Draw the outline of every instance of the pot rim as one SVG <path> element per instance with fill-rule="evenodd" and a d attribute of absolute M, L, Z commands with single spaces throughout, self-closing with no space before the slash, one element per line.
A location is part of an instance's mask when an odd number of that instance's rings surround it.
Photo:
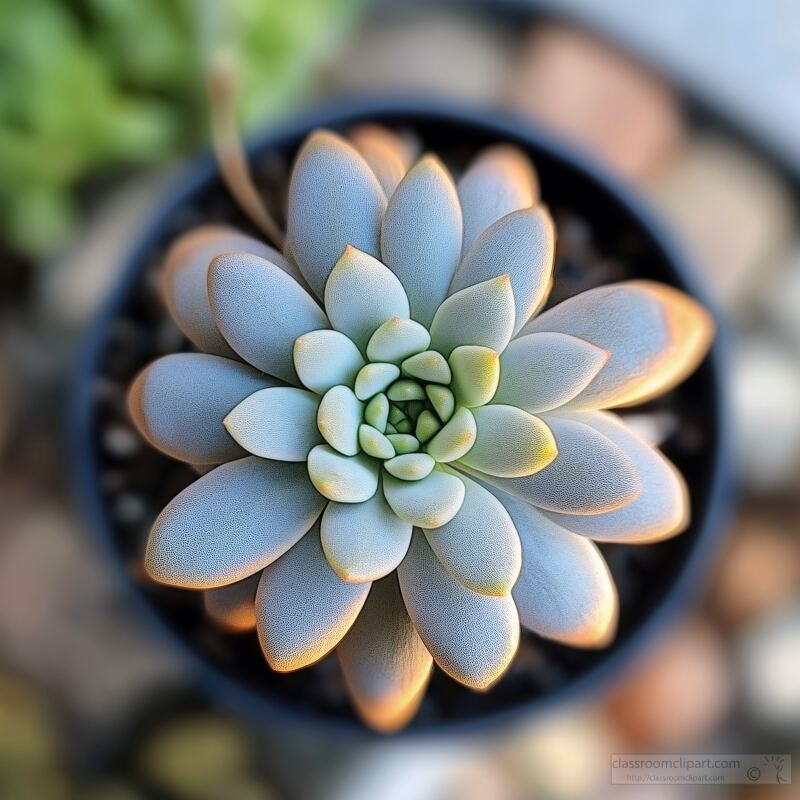
<path fill-rule="evenodd" d="M 644 623 L 596 665 L 562 687 L 508 709 L 494 711 L 473 719 L 440 723 L 417 730 L 411 727 L 393 735 L 417 741 L 457 736 L 475 736 L 524 724 L 527 720 L 589 697 L 592 689 L 609 686 L 660 631 L 687 609 L 699 590 L 702 574 L 717 558 L 732 499 L 732 478 L 729 410 L 724 388 L 729 346 L 725 324 L 709 299 L 690 260 L 669 236 L 646 202 L 630 187 L 608 173 L 590 157 L 528 121 L 494 109 L 478 108 L 439 98 L 382 95 L 339 98 L 315 105 L 291 120 L 263 133 L 246 148 L 250 158 L 283 142 L 299 139 L 317 127 L 341 128 L 360 122 L 395 122 L 414 117 L 479 129 L 493 137 L 518 139 L 558 161 L 565 162 L 613 196 L 624 211 L 637 222 L 653 246 L 662 252 L 680 286 L 712 312 L 718 329 L 707 358 L 716 395 L 712 460 L 714 467 L 707 502 L 700 514 L 695 542 L 673 582 Z M 92 383 L 110 324 L 135 283 L 164 219 L 218 174 L 215 158 L 208 154 L 191 161 L 143 227 L 116 280 L 81 342 L 68 402 L 67 418 L 69 482 L 76 504 L 100 549 L 110 560 L 136 610 L 162 640 L 178 650 L 190 666 L 200 692 L 237 714 L 263 727 L 281 726 L 362 738 L 379 736 L 360 723 L 332 718 L 291 707 L 266 694 L 256 693 L 220 671 L 180 639 L 130 578 L 113 542 L 103 500 L 95 481 L 99 459 L 91 441 L 94 414 Z"/>

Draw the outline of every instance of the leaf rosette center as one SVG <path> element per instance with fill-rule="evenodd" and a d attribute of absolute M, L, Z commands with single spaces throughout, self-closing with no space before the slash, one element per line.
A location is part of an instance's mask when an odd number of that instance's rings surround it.
<path fill-rule="evenodd" d="M 309 474 L 317 490 L 328 498 L 343 502 L 356 502 L 376 490 L 381 469 L 402 481 L 418 481 L 430 475 L 437 463 L 449 463 L 463 457 L 475 443 L 477 431 L 474 416 L 467 405 L 481 399 L 475 372 L 481 365 L 478 351 L 487 348 L 457 347 L 448 358 L 431 347 L 431 338 L 427 328 L 412 320 L 392 316 L 372 333 L 365 346 L 366 360 L 350 338 L 330 331 L 314 331 L 298 338 L 293 349 L 299 374 L 313 368 L 319 376 L 321 360 L 318 354 L 309 352 L 326 339 L 324 363 L 330 374 L 349 378 L 323 392 L 316 415 L 317 430 L 324 441 L 309 454 Z M 493 359 L 483 357 L 484 370 Z"/>

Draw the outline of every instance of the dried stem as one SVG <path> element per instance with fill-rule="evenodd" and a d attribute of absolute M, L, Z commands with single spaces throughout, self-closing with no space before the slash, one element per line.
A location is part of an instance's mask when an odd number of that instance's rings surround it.
<path fill-rule="evenodd" d="M 208 83 L 211 113 L 212 142 L 219 167 L 227 187 L 242 209 L 256 226 L 279 248 L 283 247 L 284 233 L 265 205 L 255 185 L 241 140 L 236 120 L 236 110 L 239 93 L 239 84 L 235 68 L 231 60 L 219 55 L 213 61 L 209 69 Z"/>

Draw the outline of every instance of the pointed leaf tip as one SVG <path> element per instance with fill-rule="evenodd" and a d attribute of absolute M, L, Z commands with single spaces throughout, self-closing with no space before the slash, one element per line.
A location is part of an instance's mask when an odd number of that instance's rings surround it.
<path fill-rule="evenodd" d="M 320 395 L 337 385 L 352 385 L 359 371 L 364 365 L 364 360 L 355 344 L 342 333 L 332 330 L 318 330 L 304 334 L 296 339 L 293 348 L 293 358 L 298 377 L 304 386 Z"/>
<path fill-rule="evenodd" d="M 513 334 L 515 318 L 514 297 L 509 276 L 505 274 L 463 289 L 449 296 L 437 310 L 430 327 L 431 347 L 447 357 L 459 345 L 474 345 L 486 347 L 502 353 Z"/>
<path fill-rule="evenodd" d="M 293 387 L 275 387 L 260 390 L 247 397 L 232 410 L 224 420 L 225 427 L 237 443 L 253 455 L 283 461 L 305 461 L 309 450 L 323 441 L 316 424 L 319 397 L 311 392 Z"/>
<path fill-rule="evenodd" d="M 500 357 L 496 351 L 486 347 L 465 345 L 455 348 L 450 356 L 449 361 L 453 376 L 451 386 L 457 404 L 470 408 L 482 406 L 490 402 L 494 396 L 500 379 Z"/>
<path fill-rule="evenodd" d="M 375 330 L 387 320 L 394 317 L 407 319 L 409 315 L 409 305 L 403 286 L 394 274 L 376 258 L 349 245 L 336 263 L 325 285 L 325 305 L 332 326 L 348 336 L 363 350 Z M 370 361 L 393 361 L 389 358 L 376 358 L 370 355 Z"/>
<path fill-rule="evenodd" d="M 382 224 L 381 235 L 381 250 L 385 262 L 400 279 L 407 289 L 413 317 L 424 325 L 429 324 L 436 309 L 446 297 L 449 284 L 460 258 L 462 239 L 462 214 L 455 186 L 446 169 L 438 158 L 427 155 L 411 168 L 390 198 Z"/>
<path fill-rule="evenodd" d="M 315 131 L 301 148 L 293 168 L 289 189 L 287 216 L 287 243 L 307 281 L 318 297 L 323 297 L 328 276 L 347 245 L 351 245 L 368 254 L 378 256 L 381 220 L 386 209 L 386 197 L 373 172 L 359 153 L 339 136 L 328 131 Z"/>
<path fill-rule="evenodd" d="M 430 343 L 430 336 L 427 330 L 417 322 L 400 316 L 395 316 L 388 319 L 374 331 L 367 346 L 367 356 L 372 361 L 399 363 L 411 356 L 427 349 Z"/>
<path fill-rule="evenodd" d="M 476 429 L 476 439 L 473 447 L 461 457 L 461 462 L 484 473 L 501 477 L 514 478 L 533 474 L 549 466 L 558 455 L 558 448 L 554 436 L 544 421 L 513 406 L 492 404 L 473 410 Z"/>

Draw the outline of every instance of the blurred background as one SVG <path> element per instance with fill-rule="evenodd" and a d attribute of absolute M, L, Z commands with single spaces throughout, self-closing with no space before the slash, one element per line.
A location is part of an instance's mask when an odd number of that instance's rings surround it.
<path fill-rule="evenodd" d="M 800 41 L 800 5 L 790 0 L 721 2 L 602 0 L 371 3 L 364 0 L 1 0 L 0 19 L 0 797 L 195 800 L 279 798 L 600 798 L 740 798 L 748 800 L 794 797 L 791 787 L 609 787 L 610 752 L 791 753 L 800 756 Z M 358 747 L 255 730 L 212 706 L 193 683 L 184 661 L 137 618 L 72 503 L 66 474 L 65 402 L 77 347 L 147 215 L 191 156 L 208 149 L 208 113 L 204 84 L 210 56 L 218 51 L 233 54 L 242 76 L 241 125 L 253 135 L 319 100 L 344 94 L 413 91 L 503 109 L 551 130 L 588 153 L 649 200 L 682 243 L 731 330 L 730 383 L 738 485 L 736 508 L 721 557 L 710 564 L 702 600 L 599 696 L 488 738 L 462 741 L 367 740 Z M 118 430 L 113 447 L 137 447 L 132 431 Z"/>

